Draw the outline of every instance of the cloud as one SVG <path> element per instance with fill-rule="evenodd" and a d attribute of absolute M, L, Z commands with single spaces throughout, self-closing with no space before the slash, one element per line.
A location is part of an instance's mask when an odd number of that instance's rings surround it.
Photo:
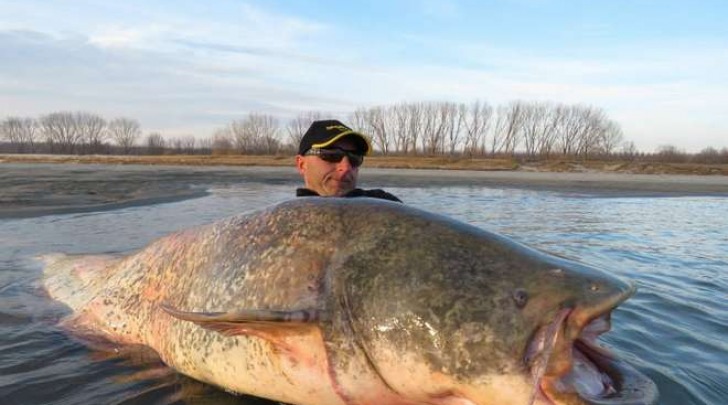
<path fill-rule="evenodd" d="M 113 26 L 105 27 L 90 35 L 88 39 L 89 44 L 102 48 L 150 48 L 154 44 L 159 45 L 160 40 L 169 32 L 171 28 L 159 25 L 152 25 L 144 27 L 131 27 Z"/>
<path fill-rule="evenodd" d="M 184 13 L 176 13 L 166 8 L 160 12 L 148 11 L 142 20 L 127 20 L 121 23 L 117 21 L 99 24 L 89 35 L 92 43 L 102 46 L 121 46 L 137 48 L 164 50 L 175 49 L 175 45 L 184 41 L 204 43 L 216 43 L 231 47 L 235 46 L 277 50 L 294 49 L 301 44 L 301 40 L 317 34 L 326 29 L 322 24 L 283 15 L 279 15 L 267 12 L 244 3 L 233 6 L 228 5 L 224 12 L 215 14 L 205 8 L 201 9 L 186 9 Z"/>
<path fill-rule="evenodd" d="M 266 10 L 236 1 L 224 1 L 211 8 L 196 2 L 167 3 L 125 2 L 117 4 L 90 0 L 81 5 L 71 2 L 62 10 L 29 0 L 7 4 L 9 14 L 20 18 L 0 17 L 0 99 L 8 114 L 31 116 L 58 110 L 86 110 L 110 117 L 127 116 L 139 119 L 144 127 L 161 131 L 193 128 L 206 137 L 213 129 L 252 112 L 269 113 L 284 119 L 315 109 L 344 115 L 358 107 L 430 100 L 469 102 L 479 99 L 498 104 L 518 99 L 590 104 L 604 109 L 623 125 L 627 138 L 643 140 L 658 134 L 687 144 L 693 140 L 683 135 L 693 128 L 701 128 L 701 132 L 725 134 L 727 125 L 714 118 L 727 116 L 728 57 L 721 42 L 706 40 L 699 43 L 642 41 L 587 48 L 545 48 L 526 43 L 505 45 L 490 37 L 470 38 L 443 36 L 410 28 L 373 33 L 350 30 L 347 21 L 319 18 L 315 20 Z M 456 3 L 435 1 L 411 6 L 417 16 L 435 12 L 443 21 L 458 20 L 465 11 Z M 590 35 L 601 35 L 599 26 L 590 28 Z"/>
<path fill-rule="evenodd" d="M 121 35 L 134 40 L 102 44 L 80 35 L 55 35 L 34 31 L 0 32 L 0 48 L 5 56 L 0 66 L 0 77 L 13 79 L 0 81 L 0 102 L 11 107 L 5 112 L 12 115 L 35 116 L 61 110 L 81 110 L 95 112 L 108 117 L 127 116 L 139 119 L 145 128 L 206 128 L 207 136 L 213 129 L 253 112 L 262 112 L 292 119 L 299 111 L 319 109 L 326 110 L 354 109 L 345 93 L 321 92 L 308 88 L 311 80 L 321 80 L 319 69 L 301 68 L 301 62 L 324 65 L 322 60 L 301 55 L 296 59 L 284 51 L 237 47 L 221 44 L 203 44 L 180 41 L 163 51 L 134 46 L 135 40 L 145 35 Z M 329 67 L 321 70 L 328 72 L 335 68 Z"/>

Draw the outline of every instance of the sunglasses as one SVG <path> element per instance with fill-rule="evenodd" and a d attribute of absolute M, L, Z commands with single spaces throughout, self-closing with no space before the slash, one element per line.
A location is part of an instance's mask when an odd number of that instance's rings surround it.
<path fill-rule="evenodd" d="M 358 168 L 363 162 L 365 156 L 359 153 L 338 148 L 319 149 L 313 148 L 307 151 L 304 155 L 313 155 L 317 156 L 322 160 L 329 163 L 340 163 L 344 157 L 348 158 L 350 165 L 354 168 Z"/>

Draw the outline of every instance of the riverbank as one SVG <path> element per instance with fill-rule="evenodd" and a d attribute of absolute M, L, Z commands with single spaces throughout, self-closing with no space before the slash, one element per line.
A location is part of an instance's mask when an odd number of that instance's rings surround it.
<path fill-rule="evenodd" d="M 512 171 L 541 172 L 596 172 L 638 174 L 728 175 L 728 164 L 673 163 L 659 162 L 624 161 L 575 161 L 559 159 L 528 162 L 519 162 L 513 159 L 456 158 L 419 156 L 368 156 L 366 160 L 366 168 L 434 170 Z M 0 154 L 0 163 L 63 163 L 86 164 L 137 165 L 222 166 L 246 166 L 293 167 L 295 160 L 294 156 L 284 155 L 256 156 L 252 155 L 171 155 L 149 156 L 89 155 L 44 155 Z"/>
<path fill-rule="evenodd" d="M 0 218 L 22 218 L 42 215 L 97 211 L 137 205 L 154 204 L 204 196 L 211 187 L 225 187 L 247 182 L 290 185 L 292 197 L 294 188 L 300 185 L 300 178 L 290 161 L 287 165 L 269 166 L 176 165 L 168 164 L 136 164 L 0 163 Z M 705 195 L 728 196 L 728 176 L 714 176 L 659 174 L 637 174 L 588 170 L 579 172 L 547 172 L 535 170 L 465 170 L 399 169 L 366 167 L 360 174 L 360 185 L 365 188 L 410 188 L 473 186 L 499 188 L 520 188 L 603 196 L 686 196 Z M 400 193 L 400 197 L 407 202 L 406 192 Z"/>

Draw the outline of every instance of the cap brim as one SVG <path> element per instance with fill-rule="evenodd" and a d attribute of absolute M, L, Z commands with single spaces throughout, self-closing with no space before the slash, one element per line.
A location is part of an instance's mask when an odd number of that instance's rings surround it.
<path fill-rule="evenodd" d="M 371 145 L 369 141 L 366 137 L 359 133 L 354 131 L 345 131 L 332 138 L 327 141 L 322 143 L 312 144 L 311 147 L 316 149 L 325 148 L 331 145 L 341 139 L 347 137 L 352 137 L 356 138 L 361 141 L 364 146 L 365 146 L 364 155 L 368 155 L 371 150 Z"/>

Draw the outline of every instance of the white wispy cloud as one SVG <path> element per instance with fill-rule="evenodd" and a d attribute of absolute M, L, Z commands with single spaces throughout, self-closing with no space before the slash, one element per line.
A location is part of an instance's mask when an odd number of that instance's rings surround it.
<path fill-rule="evenodd" d="M 728 55 L 722 40 L 707 38 L 700 42 L 650 39 L 599 47 L 569 48 L 529 46 L 529 42 L 505 45 L 490 37 L 465 38 L 409 28 L 384 33 L 351 31 L 344 17 L 339 21 L 307 18 L 237 1 L 221 1 L 212 8 L 193 1 L 147 3 L 136 0 L 117 4 L 102 1 L 64 2 L 65 7 L 53 7 L 42 1 L 1 2 L 4 11 L 0 18 L 0 100 L 7 114 L 31 116 L 58 110 L 87 110 L 110 116 L 129 116 L 140 119 L 145 128 L 163 131 L 200 131 L 197 135 L 208 136 L 213 129 L 252 112 L 270 113 L 284 119 L 306 110 L 320 110 L 342 115 L 358 107 L 407 101 L 439 100 L 469 102 L 477 99 L 496 104 L 518 99 L 590 104 L 605 108 L 640 145 L 653 145 L 661 140 L 679 140 L 687 145 L 684 134 L 698 127 L 711 140 L 728 128 L 713 117 L 728 115 Z M 458 2 L 433 1 L 424 3 L 406 2 L 419 15 L 436 14 L 446 28 L 448 18 L 457 22 L 469 10 Z M 592 38 L 609 36 L 612 26 L 586 23 L 568 27 Z"/>
<path fill-rule="evenodd" d="M 163 44 L 173 30 L 167 26 L 152 24 L 153 25 L 142 27 L 135 27 L 129 26 L 125 27 L 119 26 L 114 26 L 102 27 L 91 33 L 88 38 L 88 43 L 103 48 L 152 48 Z"/>

